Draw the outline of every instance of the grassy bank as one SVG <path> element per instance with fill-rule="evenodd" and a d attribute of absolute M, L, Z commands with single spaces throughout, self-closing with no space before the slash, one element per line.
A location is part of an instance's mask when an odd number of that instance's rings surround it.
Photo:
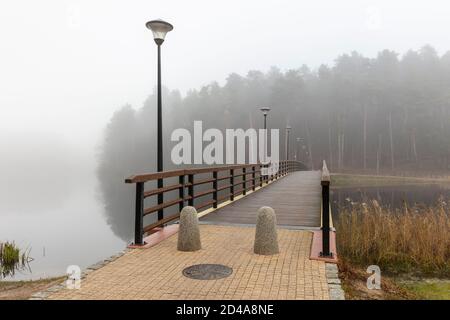
<path fill-rule="evenodd" d="M 438 178 L 424 178 L 414 177 L 392 176 L 363 175 L 357 174 L 339 174 L 332 174 L 331 181 L 333 188 L 338 187 L 367 187 L 376 186 L 380 187 L 385 186 L 395 186 L 409 184 L 419 184 L 442 183 L 450 183 L 450 179 L 446 177 Z"/>
<path fill-rule="evenodd" d="M 416 206 L 394 210 L 382 207 L 374 200 L 367 203 L 354 203 L 346 208 L 342 208 L 334 222 L 337 232 L 337 241 L 338 251 L 341 262 L 342 277 L 347 280 L 347 290 L 350 295 L 365 285 L 357 282 L 368 277 L 364 270 L 370 265 L 378 265 L 381 269 L 387 291 L 401 292 L 398 297 L 402 298 L 409 297 L 402 290 L 406 289 L 409 293 L 410 297 L 425 298 L 433 297 L 433 289 L 442 293 L 436 296 L 445 299 L 450 299 L 448 284 L 445 280 L 439 280 L 432 284 L 420 280 L 421 278 L 432 277 L 443 279 L 450 278 L 450 204 L 442 200 L 432 207 Z M 406 278 L 416 278 L 416 281 L 395 281 Z M 388 293 L 387 298 L 393 298 Z"/>
<path fill-rule="evenodd" d="M 416 295 L 417 299 L 445 300 L 450 300 L 450 280 L 434 279 L 427 279 L 419 281 L 410 281 L 412 280 L 404 281 L 400 281 L 400 284 L 404 287 L 409 291 Z"/>

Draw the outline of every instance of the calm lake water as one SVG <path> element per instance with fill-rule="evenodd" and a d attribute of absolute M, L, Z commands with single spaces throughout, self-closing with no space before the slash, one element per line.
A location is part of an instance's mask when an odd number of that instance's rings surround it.
<path fill-rule="evenodd" d="M 115 233 L 112 229 L 116 230 L 122 226 L 112 226 L 108 218 L 104 201 L 100 195 L 99 184 L 94 174 L 90 174 L 88 179 L 77 185 L 63 188 L 60 195 L 57 189 L 41 187 L 35 191 L 39 199 L 52 198 L 61 199 L 57 201 L 34 201 L 33 196 L 16 203 L 15 199 L 4 199 L 0 204 L 0 241 L 14 241 L 21 249 L 30 248 L 30 257 L 34 258 L 29 264 L 29 269 L 17 270 L 14 276 L 7 277 L 2 280 L 19 280 L 36 279 L 64 275 L 69 265 L 77 265 L 83 268 L 118 252 L 124 249 L 127 244 L 127 236 Z M 132 203 L 127 203 L 129 210 L 122 213 L 132 220 Z M 122 234 L 130 234 L 128 231 Z"/>
<path fill-rule="evenodd" d="M 405 185 L 397 186 L 375 187 L 342 187 L 332 189 L 331 194 L 332 206 L 333 212 L 337 212 L 338 207 L 341 207 L 349 205 L 348 199 L 354 202 L 367 202 L 368 200 L 375 199 L 382 205 L 395 209 L 396 208 L 401 208 L 405 201 L 409 206 L 416 204 L 432 205 L 436 203 L 440 196 L 442 196 L 446 199 L 450 198 L 450 185 L 426 184 L 421 184 L 419 185 Z"/>

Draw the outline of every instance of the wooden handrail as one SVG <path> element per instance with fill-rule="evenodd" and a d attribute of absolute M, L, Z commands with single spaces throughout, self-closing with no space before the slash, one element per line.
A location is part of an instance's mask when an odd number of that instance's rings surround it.
<path fill-rule="evenodd" d="M 262 169 L 266 165 L 258 164 L 249 164 L 218 166 L 184 169 L 135 175 L 129 177 L 124 180 L 127 184 L 136 183 L 135 236 L 135 245 L 143 245 L 143 235 L 155 228 L 177 219 L 183 207 L 187 204 L 200 209 L 211 206 L 217 208 L 218 204 L 224 201 L 234 201 L 235 196 L 241 194 L 245 195 L 248 190 L 256 190 L 257 186 L 262 187 L 272 181 L 282 177 L 293 171 L 301 170 L 306 167 L 301 162 L 292 160 L 285 160 L 278 163 L 279 172 L 268 175 L 262 175 Z M 177 205 L 178 203 L 178 213 L 169 217 L 158 214 L 158 221 L 144 227 L 143 217 L 150 214 L 161 213 L 163 209 Z M 157 189 L 145 191 L 144 184 L 153 181 L 163 181 L 168 178 L 173 178 L 178 176 L 178 182 L 165 187 L 161 183 Z M 158 195 L 158 204 L 149 208 L 144 208 L 144 199 Z M 176 192 L 178 189 L 178 197 L 173 200 L 163 201 L 161 195 L 170 192 Z M 212 185 L 212 189 L 195 193 L 193 188 L 200 185 Z M 207 195 L 212 195 L 213 200 L 208 200 L 200 204 L 194 204 L 194 200 Z M 204 177 L 200 180 L 196 180 L 195 176 L 201 174 L 211 174 L 211 177 Z M 220 186 L 218 181 L 230 180 L 228 184 Z M 229 190 L 225 196 L 218 196 L 218 192 Z M 219 172 L 226 172 L 226 175 L 219 176 Z"/>
<path fill-rule="evenodd" d="M 180 169 L 180 170 L 167 171 L 154 173 L 130 176 L 129 178 L 125 179 L 125 183 L 130 183 L 145 182 L 153 180 L 161 179 L 165 178 L 174 177 L 186 174 L 184 169 Z"/>
<path fill-rule="evenodd" d="M 237 169 L 248 168 L 254 166 L 260 167 L 260 164 L 245 164 L 243 165 L 237 165 L 219 166 L 203 168 L 184 169 L 168 171 L 135 175 L 129 177 L 125 179 L 125 183 L 129 183 L 146 182 L 154 180 L 167 178 L 174 177 L 182 175 L 196 174 L 207 173 L 222 171 L 233 169 Z"/>

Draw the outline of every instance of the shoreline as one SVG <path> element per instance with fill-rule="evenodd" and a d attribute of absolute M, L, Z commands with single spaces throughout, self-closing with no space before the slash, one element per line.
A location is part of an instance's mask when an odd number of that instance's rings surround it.
<path fill-rule="evenodd" d="M 46 289 L 56 284 L 63 282 L 67 278 L 64 276 L 59 276 L 36 280 L 28 280 L 6 281 L 0 281 L 0 300 L 26 300 L 30 298 L 35 293 Z"/>
<path fill-rule="evenodd" d="M 392 187 L 406 185 L 417 185 L 436 184 L 440 184 L 445 185 L 450 184 L 450 179 L 446 178 L 422 178 L 416 177 L 394 176 L 383 176 L 359 174 L 341 173 L 332 173 L 331 178 L 332 188 L 339 188 L 362 187 Z"/>

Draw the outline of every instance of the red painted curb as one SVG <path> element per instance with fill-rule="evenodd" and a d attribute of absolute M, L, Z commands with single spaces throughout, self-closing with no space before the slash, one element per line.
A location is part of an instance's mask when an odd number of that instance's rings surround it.
<path fill-rule="evenodd" d="M 313 231 L 313 241 L 312 239 L 310 258 L 312 260 L 316 260 L 323 261 L 331 263 L 337 263 L 338 259 L 336 247 L 336 239 L 335 237 L 336 235 L 334 231 L 330 231 L 330 250 L 333 254 L 333 256 L 331 257 L 322 257 L 321 258 L 320 253 L 322 250 L 322 231 Z"/>
<path fill-rule="evenodd" d="M 127 246 L 127 248 L 136 249 L 144 249 L 152 247 L 173 235 L 178 232 L 179 225 L 177 224 L 173 224 L 159 229 L 159 230 L 144 238 L 144 245 L 134 245 L 132 244 Z"/>

